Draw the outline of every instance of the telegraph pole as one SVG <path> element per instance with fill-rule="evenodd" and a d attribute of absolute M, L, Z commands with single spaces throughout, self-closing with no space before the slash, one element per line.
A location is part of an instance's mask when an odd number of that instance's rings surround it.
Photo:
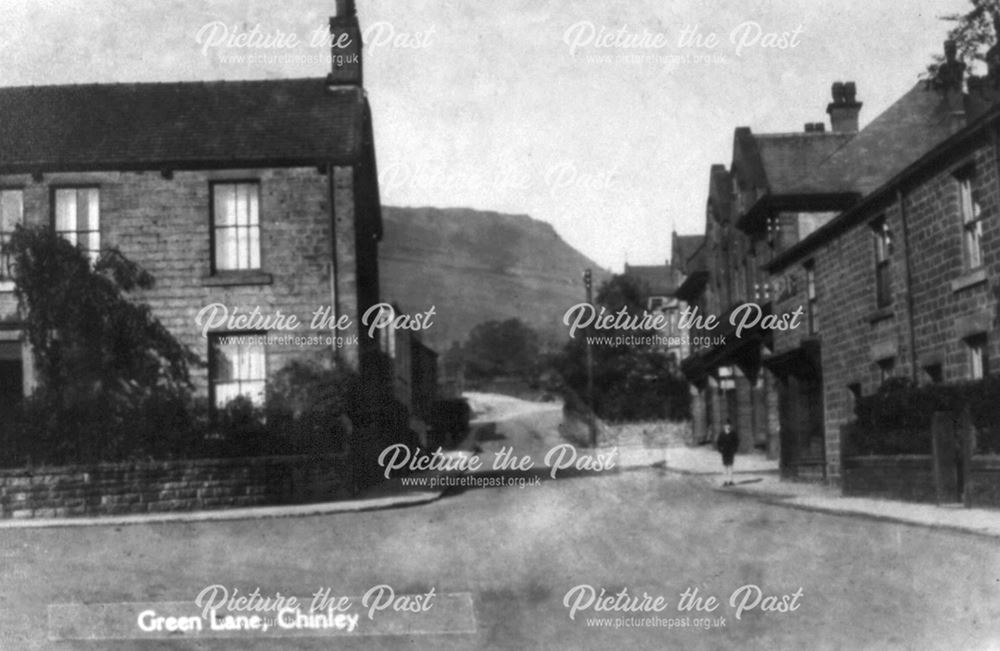
<path fill-rule="evenodd" d="M 590 441 L 592 449 L 597 447 L 597 431 L 596 424 L 594 420 L 596 416 L 594 409 L 593 378 L 593 365 L 592 344 L 589 336 L 586 336 L 586 361 L 587 383 L 587 401 L 588 407 L 591 411 L 588 421 L 590 432 Z M 584 270 L 583 277 L 586 294 L 586 302 L 592 306 L 593 304 L 592 291 L 592 272 L 590 268 Z"/>

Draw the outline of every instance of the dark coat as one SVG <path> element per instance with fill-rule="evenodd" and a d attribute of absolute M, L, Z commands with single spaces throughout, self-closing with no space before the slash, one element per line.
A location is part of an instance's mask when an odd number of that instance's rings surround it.
<path fill-rule="evenodd" d="M 717 449 L 722 454 L 724 462 L 731 462 L 739 446 L 739 436 L 735 430 L 731 430 L 728 434 L 725 432 L 720 432 L 716 442 Z"/>

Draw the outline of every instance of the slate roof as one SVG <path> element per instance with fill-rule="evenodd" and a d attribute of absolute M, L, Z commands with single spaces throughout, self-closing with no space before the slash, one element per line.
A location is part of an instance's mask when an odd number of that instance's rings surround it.
<path fill-rule="evenodd" d="M 637 280 L 643 285 L 650 296 L 673 296 L 680 281 L 680 274 L 668 265 L 651 265 L 641 266 L 625 265 L 625 275 Z"/>
<path fill-rule="evenodd" d="M 714 163 L 710 169 L 709 198 L 714 208 L 715 215 L 718 220 L 729 221 L 732 203 L 731 184 L 730 175 L 723 165 Z"/>
<path fill-rule="evenodd" d="M 687 262 L 691 256 L 698 248 L 704 239 L 704 235 L 679 235 L 675 233 L 672 238 L 671 265 L 674 269 L 685 271 Z"/>
<path fill-rule="evenodd" d="M 853 139 L 792 186 L 792 192 L 855 192 L 863 195 L 873 191 L 916 160 L 935 145 L 955 132 L 956 126 L 952 122 L 947 101 L 942 92 L 929 88 L 927 82 L 920 82 L 877 117 Z"/>
<path fill-rule="evenodd" d="M 966 112 L 965 125 L 951 119 L 948 103 L 940 91 L 928 88 L 921 82 L 864 129 L 855 141 L 833 156 L 802 183 L 839 182 L 846 188 L 853 187 L 864 194 L 861 200 L 800 242 L 777 256 L 764 267 L 771 271 L 780 269 L 797 260 L 862 219 L 871 204 L 891 191 L 904 178 L 930 166 L 954 150 L 986 137 L 986 130 L 1000 119 L 1000 104 L 989 105 L 988 98 L 964 97 Z M 888 169 L 881 171 L 867 157 L 880 161 Z M 901 125 L 894 120 L 904 120 Z"/>
<path fill-rule="evenodd" d="M 806 132 L 763 134 L 753 134 L 749 128 L 737 128 L 734 137 L 735 158 L 740 162 L 743 171 L 756 187 L 766 189 L 773 195 L 788 194 L 806 171 L 816 166 L 855 137 L 855 132 Z"/>
<path fill-rule="evenodd" d="M 177 167 L 222 164 L 316 164 L 324 162 L 347 163 L 357 156 L 364 141 L 366 106 L 362 89 L 355 87 L 328 89 L 324 78 L 276 80 L 66 85 L 0 88 L 0 171 L 22 171 Z"/>

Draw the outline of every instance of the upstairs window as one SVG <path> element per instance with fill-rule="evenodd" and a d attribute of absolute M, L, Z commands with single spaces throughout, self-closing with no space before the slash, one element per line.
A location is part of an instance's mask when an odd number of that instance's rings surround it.
<path fill-rule="evenodd" d="M 0 289 L 12 289 L 12 275 L 11 258 L 7 250 L 11 236 L 16 226 L 23 223 L 23 191 L 19 189 L 2 189 L 0 193 Z"/>
<path fill-rule="evenodd" d="M 92 261 L 96 260 L 100 252 L 99 189 L 92 187 L 85 188 L 54 188 L 54 216 L 56 232 L 73 244 L 82 247 Z"/>
<path fill-rule="evenodd" d="M 875 221 L 872 226 L 874 239 L 876 275 L 876 298 L 878 307 L 886 307 L 892 304 L 892 284 L 890 258 L 892 243 L 890 231 L 884 217 Z"/>
<path fill-rule="evenodd" d="M 960 213 L 963 229 L 963 247 L 966 269 L 970 270 L 980 267 L 982 263 L 982 251 L 981 247 L 982 235 L 982 212 L 980 206 L 975 200 L 973 190 L 974 169 L 970 167 L 965 169 L 955 176 L 958 187 Z"/>
<path fill-rule="evenodd" d="M 242 333 L 236 334 L 210 334 L 209 339 L 209 366 L 210 388 L 212 403 L 216 408 L 223 407 L 238 396 L 244 396 L 256 405 L 262 405 L 264 401 L 266 380 L 266 365 L 264 345 L 261 340 L 266 334 L 261 332 Z"/>
<path fill-rule="evenodd" d="M 231 183 L 215 183 L 211 185 L 212 201 L 213 271 L 255 270 L 260 268 L 259 182 L 251 181 Z"/>

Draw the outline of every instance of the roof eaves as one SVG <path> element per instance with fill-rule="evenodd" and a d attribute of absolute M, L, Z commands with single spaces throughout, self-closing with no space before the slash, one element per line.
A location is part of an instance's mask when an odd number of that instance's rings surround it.
<path fill-rule="evenodd" d="M 964 145 L 991 122 L 1000 118 L 1000 105 L 997 105 L 957 132 L 939 143 L 883 184 L 863 197 L 858 202 L 798 243 L 773 259 L 761 268 L 769 272 L 780 270 L 800 259 L 841 232 L 853 226 L 863 215 L 865 211 L 884 199 L 889 195 L 909 177 L 921 171 L 930 164 L 953 149 Z"/>

